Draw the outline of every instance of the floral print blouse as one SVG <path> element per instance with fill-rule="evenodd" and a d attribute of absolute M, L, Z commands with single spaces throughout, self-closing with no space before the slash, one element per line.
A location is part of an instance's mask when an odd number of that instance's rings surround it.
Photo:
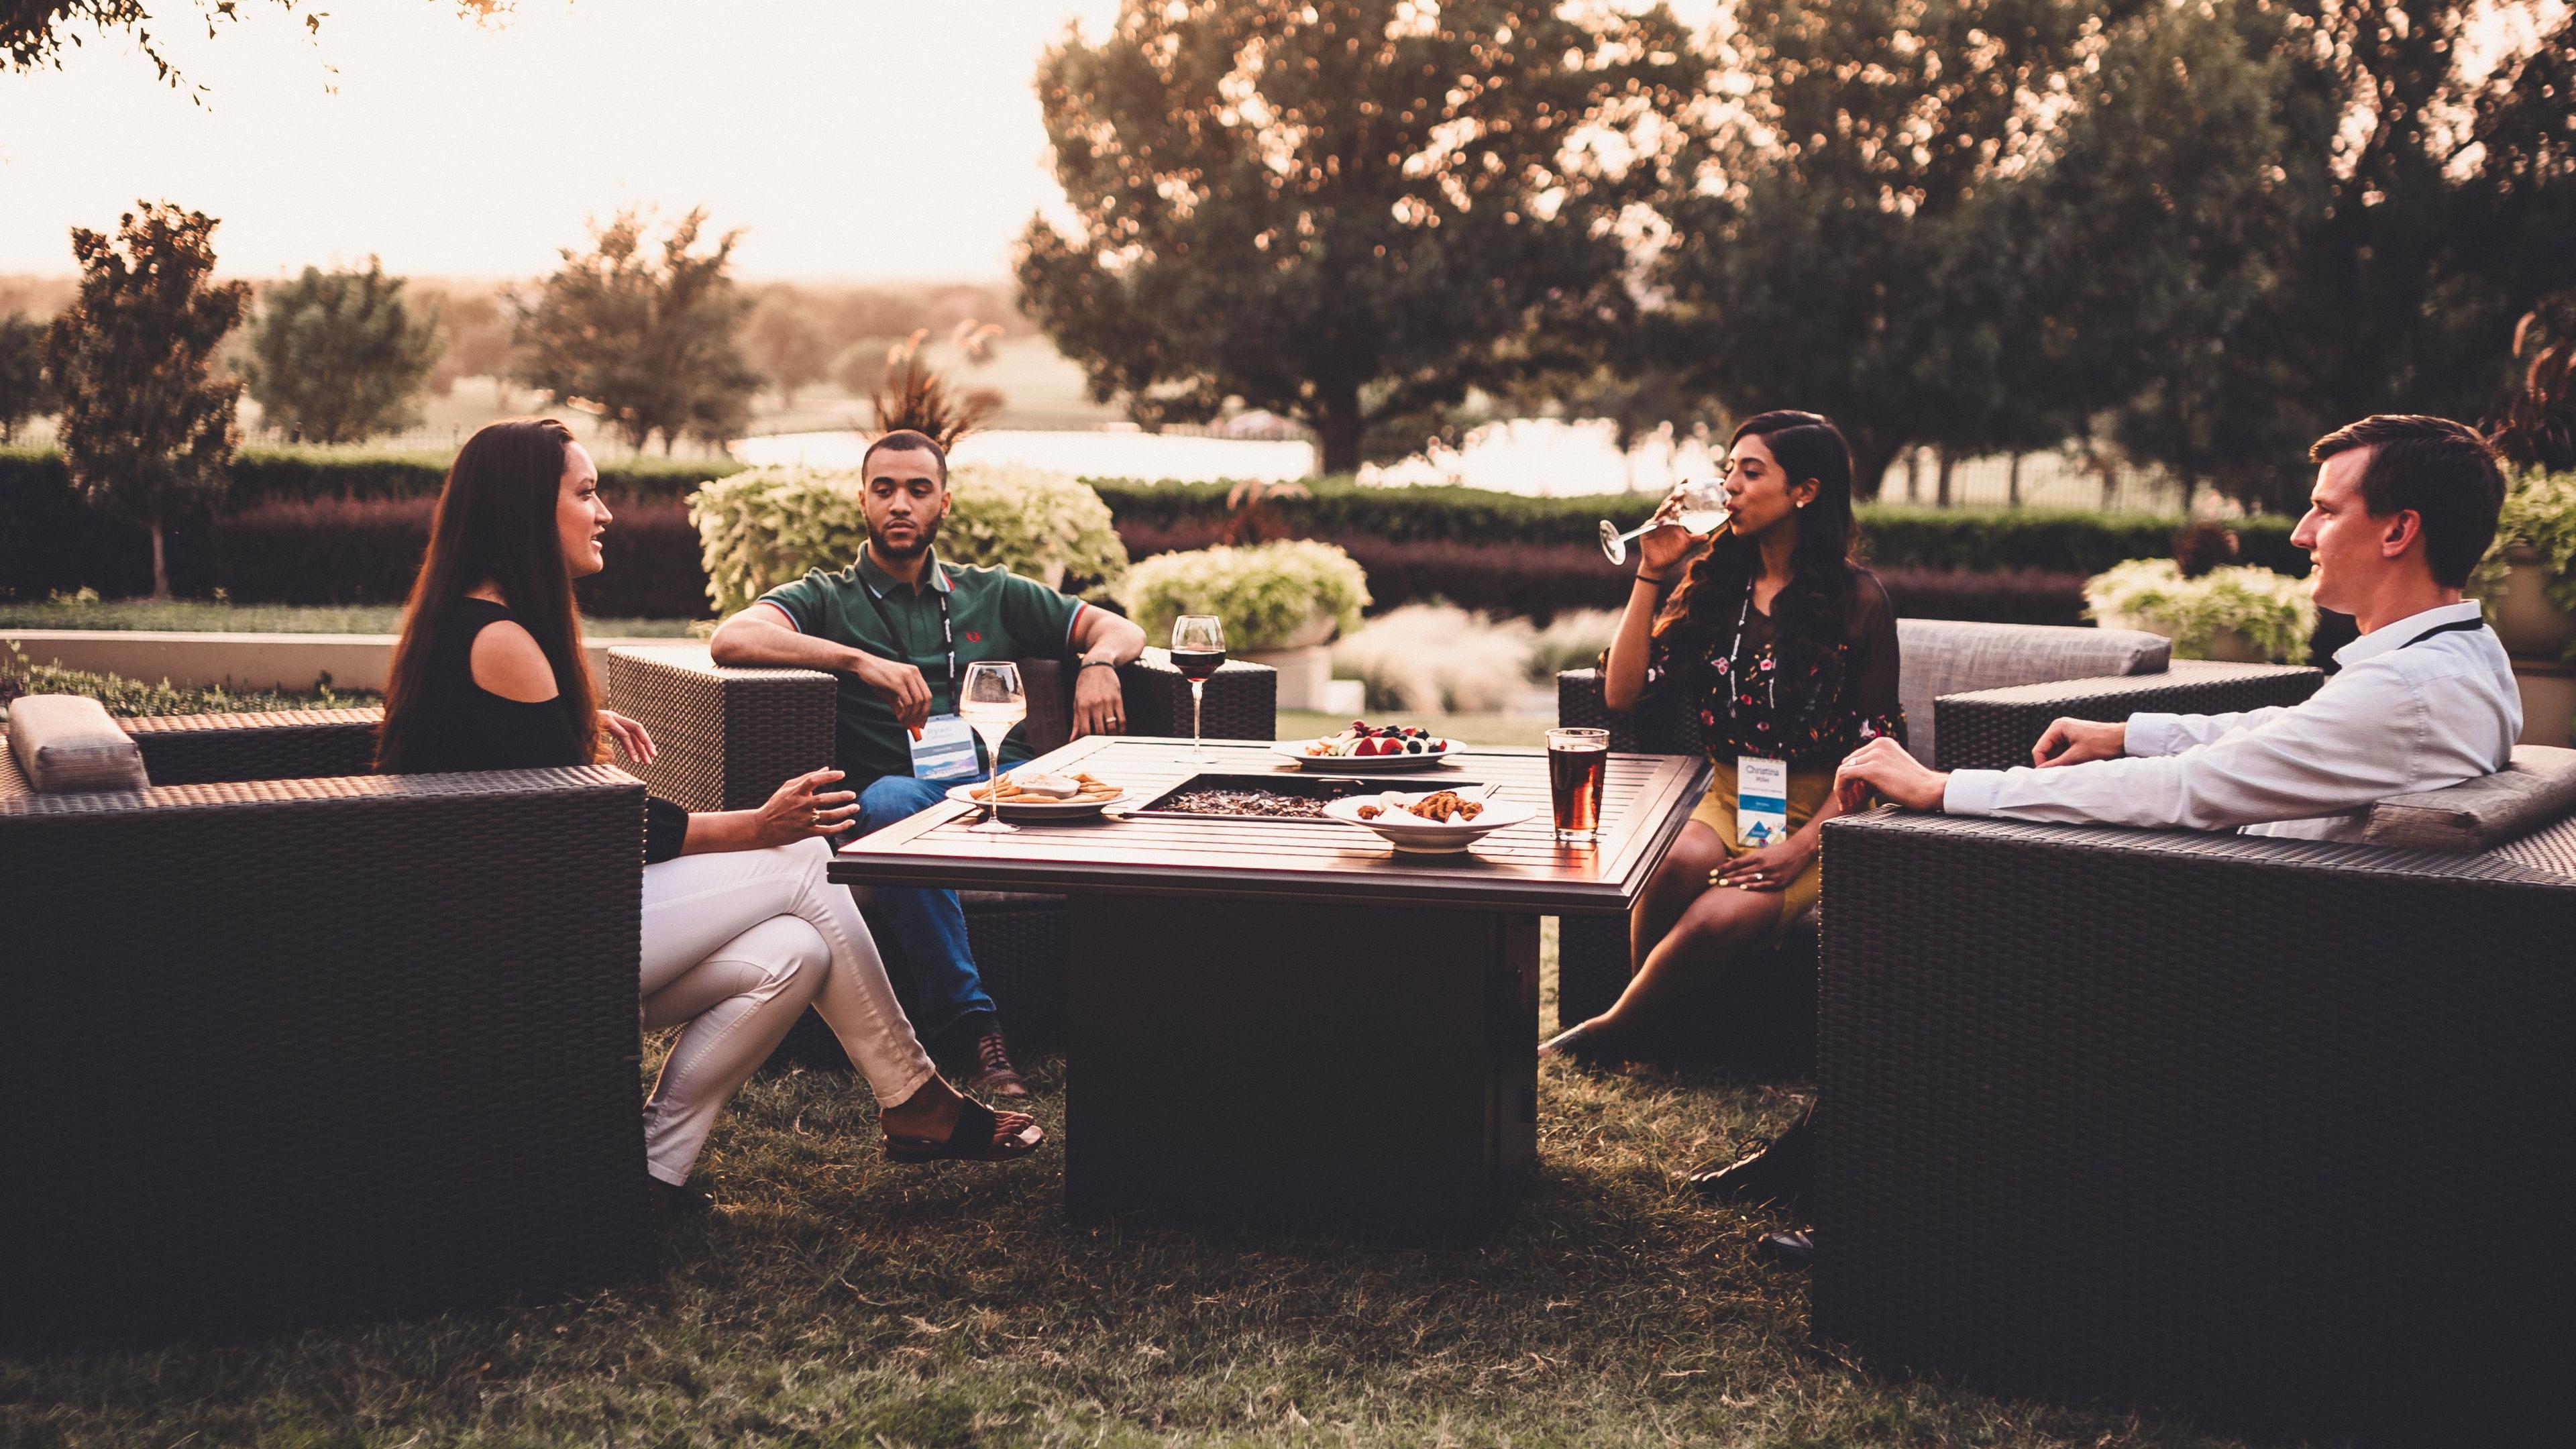
<path fill-rule="evenodd" d="M 1701 617 L 1717 619 L 1714 628 L 1695 627 L 1675 610 L 1657 624 L 1648 663 L 1648 689 L 1679 687 L 1687 691 L 1678 704 L 1696 713 L 1710 758 L 1731 766 L 1740 754 L 1787 760 L 1791 765 L 1830 768 L 1866 741 L 1885 736 L 1904 742 L 1907 732 L 1898 690 L 1899 650 L 1893 607 L 1874 573 L 1854 567 L 1844 638 L 1831 655 L 1802 664 L 1782 657 L 1775 620 L 1740 595 L 1706 601 Z M 1741 639 L 1735 624 L 1741 607 Z"/>

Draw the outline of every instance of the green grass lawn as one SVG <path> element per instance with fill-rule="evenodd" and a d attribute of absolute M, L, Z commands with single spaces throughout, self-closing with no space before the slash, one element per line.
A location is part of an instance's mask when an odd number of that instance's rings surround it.
<path fill-rule="evenodd" d="M 1874 1379 L 1807 1345 L 1805 1279 L 1758 1265 L 1751 1246 L 1777 1219 L 1699 1203 L 1678 1182 L 1691 1166 L 1796 1111 L 1795 1085 L 1740 1084 L 1707 1073 L 1543 1071 L 1540 1174 L 1516 1213 L 1481 1249 L 1422 1252 L 1264 1233 L 1067 1227 L 1061 1218 L 1063 1066 L 1036 1062 L 1037 1113 L 1058 1139 L 1030 1161 L 1005 1167 L 895 1168 L 875 1155 L 868 1094 L 849 1077 L 809 1072 L 754 1080 L 719 1126 L 702 1167 L 721 1204 L 709 1219 L 664 1230 L 659 1274 L 582 1300 L 131 1352 L 0 1359 L 0 1445 L 445 1445 L 1847 1445 L 2124 1446 L 2216 1443 L 2181 1422 L 1991 1399 L 1950 1386 Z"/>
<path fill-rule="evenodd" d="M 39 601 L 0 601 L 0 629 L 154 630 L 235 633 L 394 633 L 399 630 L 400 606 L 314 606 L 237 604 L 206 600 L 92 600 L 61 598 Z M 691 620 L 601 617 L 584 619 L 585 633 L 598 637 L 689 637 Z"/>

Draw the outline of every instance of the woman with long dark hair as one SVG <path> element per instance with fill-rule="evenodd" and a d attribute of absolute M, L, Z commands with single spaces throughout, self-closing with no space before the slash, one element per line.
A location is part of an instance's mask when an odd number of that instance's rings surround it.
<path fill-rule="evenodd" d="M 1816 899 L 1819 827 L 1839 811 L 1832 787 L 1837 762 L 1870 738 L 1904 735 L 1893 610 L 1876 577 L 1856 563 L 1851 454 L 1839 429 L 1816 413 L 1773 410 L 1744 421 L 1730 438 L 1725 481 L 1731 524 L 1693 558 L 1694 540 L 1675 524 L 1642 535 L 1636 579 L 1603 671 L 1605 700 L 1612 710 L 1633 710 L 1654 693 L 1697 719 L 1716 777 L 1631 915 L 1633 980 L 1611 1009 L 1554 1037 L 1541 1052 L 1607 1062 L 1646 1055 L 1657 1027 L 1688 999 L 1706 994 L 1745 953 L 1766 948 Z M 1678 501 L 1668 501 L 1657 517 L 1670 524 Z"/>
<path fill-rule="evenodd" d="M 1008 1158 L 1034 1150 L 1043 1134 L 1026 1114 L 996 1112 L 959 1094 L 937 1074 L 897 1002 L 876 949 L 847 892 L 825 881 L 829 839 L 850 827 L 855 795 L 830 789 L 840 772 L 822 769 L 786 782 L 760 810 L 692 814 L 653 798 L 645 821 L 641 967 L 643 1026 L 681 1028 L 646 1107 L 646 1174 L 658 1205 L 704 1205 L 684 1184 L 719 1111 L 812 1003 L 876 1092 L 888 1156 L 903 1161 Z M 437 503 L 430 543 L 394 654 L 376 765 L 409 773 L 579 766 L 603 761 L 605 740 L 641 763 L 654 749 L 642 727 L 598 706 L 582 646 L 573 580 L 604 568 L 601 538 L 614 516 L 599 496 L 596 465 L 559 421 L 528 418 L 487 424 L 460 448 Z"/>

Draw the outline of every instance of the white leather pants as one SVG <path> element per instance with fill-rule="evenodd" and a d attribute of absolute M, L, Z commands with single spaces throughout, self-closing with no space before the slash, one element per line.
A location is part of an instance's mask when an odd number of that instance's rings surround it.
<path fill-rule="evenodd" d="M 811 1002 L 871 1085 L 880 1107 L 901 1104 L 929 1080 L 935 1069 L 896 1000 L 880 956 L 846 889 L 824 879 L 830 847 L 818 838 L 770 849 L 690 855 L 646 866 L 643 881 L 641 985 L 645 1028 L 683 1026 L 645 1108 L 647 1167 L 653 1178 L 676 1185 L 685 1181 L 722 1107 L 769 1054 Z"/>

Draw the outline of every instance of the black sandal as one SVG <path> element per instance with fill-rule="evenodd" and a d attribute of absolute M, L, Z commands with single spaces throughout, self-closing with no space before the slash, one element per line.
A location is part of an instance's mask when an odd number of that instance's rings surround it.
<path fill-rule="evenodd" d="M 944 1141 L 884 1134 L 886 1158 L 897 1163 L 924 1163 L 943 1160 L 1003 1161 L 1028 1155 L 1044 1142 L 1043 1131 L 1036 1132 L 1033 1140 L 1021 1140 L 1036 1127 L 1034 1119 L 1023 1113 L 1006 1113 L 1022 1125 L 1009 1139 L 996 1141 L 1003 1117 L 972 1098 L 963 1098 L 957 1120 Z"/>

